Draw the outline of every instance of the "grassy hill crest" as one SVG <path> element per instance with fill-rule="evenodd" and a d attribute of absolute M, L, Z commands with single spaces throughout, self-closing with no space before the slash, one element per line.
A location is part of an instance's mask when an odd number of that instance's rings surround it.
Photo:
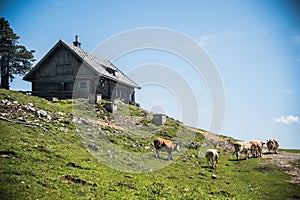
<path fill-rule="evenodd" d="M 104 100 L 96 105 L 90 105 L 84 99 L 74 100 L 65 100 L 52 102 L 36 97 L 30 96 L 17 92 L 0 89 L 0 130 L 1 134 L 0 151 L 0 183 L 0 199 L 131 199 L 258 199 L 300 199 L 299 183 L 290 183 L 291 177 L 276 165 L 263 158 L 244 160 L 237 162 L 228 146 L 217 141 L 225 136 L 215 135 L 206 131 L 185 126 L 179 121 L 169 118 L 164 126 L 156 126 L 151 123 L 152 112 L 130 105 L 119 104 L 117 113 L 106 112 Z M 155 153 L 152 141 L 157 136 L 168 138 L 178 142 L 182 148 L 182 152 L 174 154 L 175 161 L 154 158 Z M 206 149 L 216 147 L 220 149 L 220 164 L 215 170 L 209 169 L 203 155 Z M 192 141 L 198 145 L 198 149 L 193 148 L 189 145 Z M 218 177 L 215 179 L 210 178 L 214 173 Z M 168 154 L 162 153 L 163 159 Z M 228 141 L 235 141 L 230 137 Z"/>

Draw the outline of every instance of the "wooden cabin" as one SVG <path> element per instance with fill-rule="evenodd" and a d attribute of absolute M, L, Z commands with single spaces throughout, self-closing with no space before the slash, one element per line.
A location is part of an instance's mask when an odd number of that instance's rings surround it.
<path fill-rule="evenodd" d="M 140 86 L 122 72 L 108 60 L 88 52 L 80 48 L 80 44 L 77 35 L 75 40 L 72 45 L 60 39 L 54 46 L 32 69 L 29 73 L 25 75 L 23 79 L 32 83 L 32 95 L 42 97 L 51 100 L 55 98 L 60 99 L 83 98 L 87 98 L 95 102 L 100 99 L 113 100 L 117 99 L 126 103 L 135 102 L 135 88 L 140 89 Z"/>

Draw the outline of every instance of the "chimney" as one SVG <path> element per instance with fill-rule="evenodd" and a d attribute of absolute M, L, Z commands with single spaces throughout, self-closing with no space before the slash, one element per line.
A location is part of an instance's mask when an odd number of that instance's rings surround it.
<path fill-rule="evenodd" d="M 73 45 L 80 48 L 81 46 L 81 44 L 78 40 L 79 36 L 78 38 L 78 35 L 75 35 L 75 42 L 74 40 Z"/>

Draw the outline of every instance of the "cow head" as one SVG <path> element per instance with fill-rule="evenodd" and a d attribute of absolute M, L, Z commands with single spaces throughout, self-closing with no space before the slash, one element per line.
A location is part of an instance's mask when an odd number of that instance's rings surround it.
<path fill-rule="evenodd" d="M 279 140 L 276 140 L 274 139 L 275 146 L 278 147 L 279 147 Z"/>

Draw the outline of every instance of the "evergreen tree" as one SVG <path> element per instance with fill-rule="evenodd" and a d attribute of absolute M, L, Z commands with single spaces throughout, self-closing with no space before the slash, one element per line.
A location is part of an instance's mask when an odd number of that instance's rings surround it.
<path fill-rule="evenodd" d="M 26 47 L 18 44 L 18 40 L 20 37 L 16 34 L 14 32 L 10 26 L 9 22 L 5 18 L 1 17 L 0 20 L 0 62 L 1 66 L 0 70 L 1 74 L 1 83 L 0 87 L 2 88 L 9 89 L 9 80 L 13 81 L 12 80 L 16 77 L 13 75 L 24 75 L 30 70 L 32 65 L 34 61 L 34 55 L 33 57 L 34 50 L 28 51 Z"/>

